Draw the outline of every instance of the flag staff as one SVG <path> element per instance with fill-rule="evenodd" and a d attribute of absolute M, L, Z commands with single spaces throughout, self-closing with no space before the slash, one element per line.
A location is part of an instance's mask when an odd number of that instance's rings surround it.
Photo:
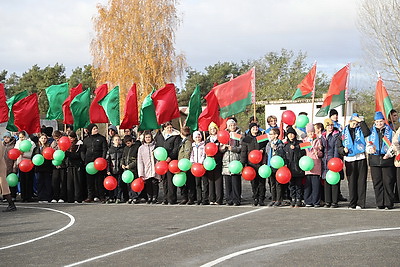
<path fill-rule="evenodd" d="M 316 77 L 314 77 L 313 85 L 312 96 L 312 107 L 311 120 L 312 125 L 313 123 L 314 118 L 314 114 L 315 98 L 315 83 Z M 314 62 L 315 67 L 317 63 L 316 61 L 315 61 Z"/>
<path fill-rule="evenodd" d="M 346 84 L 345 93 L 344 111 L 344 121 L 343 130 L 346 125 L 347 114 L 348 98 L 348 93 L 350 74 L 350 69 L 351 63 L 346 64 L 348 65 L 347 72 L 348 72 Z"/>

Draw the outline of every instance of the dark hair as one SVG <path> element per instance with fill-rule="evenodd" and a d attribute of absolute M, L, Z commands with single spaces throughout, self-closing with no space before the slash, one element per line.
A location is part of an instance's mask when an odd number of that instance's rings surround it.
<path fill-rule="evenodd" d="M 145 135 L 150 135 L 151 137 L 151 143 L 154 139 L 153 136 L 151 132 L 152 131 L 146 130 L 143 132 L 143 137 L 147 136 Z M 144 139 L 143 142 L 145 143 Z"/>
<path fill-rule="evenodd" d="M 181 128 L 181 134 L 186 137 L 191 135 L 190 128 L 191 127 L 185 126 Z"/>
<path fill-rule="evenodd" d="M 317 124 L 316 122 L 314 126 L 319 129 L 321 129 L 321 131 L 324 131 L 324 125 L 322 123 L 318 122 Z"/>
<path fill-rule="evenodd" d="M 274 132 L 275 134 L 280 135 L 280 129 L 278 128 L 274 128 L 270 129 L 270 132 Z"/>
<path fill-rule="evenodd" d="M 124 141 L 123 139 L 124 143 L 130 142 L 133 142 L 133 139 L 131 135 L 125 135 L 124 137 Z"/>
<path fill-rule="evenodd" d="M 18 131 L 18 136 L 21 134 L 26 137 L 27 137 L 27 133 L 24 131 L 20 131 L 19 133 Z"/>
<path fill-rule="evenodd" d="M 73 138 L 77 138 L 77 134 L 73 131 L 72 131 L 70 132 L 69 132 L 68 136 Z"/>
<path fill-rule="evenodd" d="M 299 112 L 298 116 L 299 115 L 306 115 L 307 117 L 308 113 L 306 112 Z"/>
<path fill-rule="evenodd" d="M 53 137 L 57 137 L 60 138 L 62 135 L 61 131 L 57 130 L 55 130 L 52 135 Z"/>
<path fill-rule="evenodd" d="M 254 116 L 251 116 L 249 119 L 249 124 L 253 122 L 257 122 L 257 118 L 256 120 Z"/>
<path fill-rule="evenodd" d="M 163 124 L 163 129 L 167 127 L 168 126 L 173 126 L 171 121 L 169 121 Z"/>

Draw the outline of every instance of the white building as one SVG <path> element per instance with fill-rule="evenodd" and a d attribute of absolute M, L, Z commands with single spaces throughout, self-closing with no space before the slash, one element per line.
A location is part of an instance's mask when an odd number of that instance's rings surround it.
<path fill-rule="evenodd" d="M 287 100 L 265 101 L 258 101 L 256 104 L 265 105 L 265 121 L 267 125 L 267 118 L 269 115 L 273 115 L 277 116 L 279 125 L 281 116 L 284 111 L 289 110 L 293 111 L 297 115 L 301 112 L 306 112 L 308 115 L 308 117 L 314 124 L 319 122 L 323 123 L 323 122 L 326 117 L 316 117 L 315 115 L 321 107 L 323 103 L 323 98 L 319 98 L 314 100 L 314 115 L 312 120 L 312 99 L 307 99 Z M 339 123 L 343 126 L 345 125 L 344 120 L 345 120 L 344 113 L 344 105 L 334 108 L 338 111 Z M 347 122 L 353 112 L 353 108 L 354 100 L 348 100 L 346 107 L 347 110 L 346 115 Z"/>

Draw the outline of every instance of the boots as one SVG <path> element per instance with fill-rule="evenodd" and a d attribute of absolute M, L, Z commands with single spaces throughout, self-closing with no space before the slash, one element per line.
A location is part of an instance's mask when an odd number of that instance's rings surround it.
<path fill-rule="evenodd" d="M 8 207 L 4 210 L 2 211 L 5 212 L 9 212 L 16 211 L 17 209 L 13 201 L 12 202 L 12 198 L 10 194 L 2 196 L 5 197 L 8 203 Z"/>

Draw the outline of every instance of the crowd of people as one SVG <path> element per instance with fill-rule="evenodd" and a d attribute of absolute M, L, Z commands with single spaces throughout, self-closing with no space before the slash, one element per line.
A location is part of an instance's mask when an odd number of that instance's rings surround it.
<path fill-rule="evenodd" d="M 121 135 L 115 126 L 109 125 L 107 137 L 100 135 L 97 124 L 90 124 L 85 130 L 85 134 L 81 141 L 70 127 L 64 132 L 43 126 L 42 133 L 35 135 L 28 135 L 25 131 L 18 132 L 15 136 L 9 132 L 4 132 L 0 150 L 0 192 L 9 205 L 4 211 L 16 211 L 15 201 L 47 203 L 89 203 L 93 202 L 110 203 L 141 203 L 171 205 L 219 205 L 240 206 L 242 199 L 242 178 L 240 173 L 232 173 L 229 164 L 233 161 L 239 161 L 245 166 L 250 166 L 256 170 L 256 177 L 251 181 L 252 195 L 252 205 L 276 207 L 287 205 L 294 207 L 314 207 L 337 208 L 344 199 L 340 190 L 340 183 L 332 184 L 325 182 L 329 159 L 338 158 L 344 161 L 344 170 L 340 171 L 341 181 L 347 177 L 349 193 L 349 209 L 366 209 L 366 194 L 368 167 L 369 166 L 373 184 L 377 209 L 394 209 L 395 193 L 400 187 L 400 130 L 395 131 L 395 123 L 387 124 L 382 112 L 376 112 L 373 125 L 370 129 L 359 115 L 354 112 L 345 128 L 338 123 L 338 112 L 333 109 L 323 123 L 307 124 L 305 128 L 288 126 L 284 129 L 278 127 L 276 115 L 267 117 L 268 128 L 263 130 L 252 116 L 248 128 L 244 132 L 239 128 L 235 117 L 228 119 L 226 125 L 231 137 L 228 143 L 219 143 L 217 132 L 221 129 L 214 123 L 210 123 L 207 132 L 191 131 L 190 127 L 184 126 L 179 131 L 173 128 L 172 122 L 165 123 L 160 130 L 139 132 L 127 129 Z M 217 145 L 218 151 L 214 156 L 216 167 L 208 171 L 201 177 L 196 177 L 188 170 L 186 174 L 186 183 L 178 190 L 173 181 L 174 174 L 169 171 L 162 175 L 157 174 L 155 168 L 156 162 L 153 151 L 158 147 L 163 147 L 167 152 L 167 162 L 174 160 L 189 159 L 191 163 L 203 163 L 206 157 L 205 146 L 211 142 Z M 46 147 L 58 148 L 58 141 L 63 136 L 68 136 L 71 144 L 61 165 L 55 166 L 47 158 L 42 165 L 36 166 L 29 172 L 24 172 L 19 169 L 19 163 L 24 159 L 31 159 L 37 154 L 41 154 Z M 282 157 L 292 176 L 288 184 L 281 184 L 276 178 L 277 169 L 271 168 L 273 173 L 267 178 L 262 178 L 257 171 L 263 164 L 271 165 L 271 158 L 276 155 Z M 136 179 L 144 179 L 145 188 L 140 192 L 135 192 L 123 179 L 124 170 L 130 170 Z M 8 158 L 8 151 L 19 146 L 23 140 L 29 140 L 32 145 L 30 150 L 25 152 L 15 161 Z M 93 174 L 88 173 L 85 169 L 86 165 L 92 162 L 97 158 L 105 158 L 108 163 L 106 169 Z M 299 164 L 300 158 L 306 155 L 314 162 L 312 170 L 303 171 Z M 103 183 L 106 176 L 114 176 L 118 183 L 115 190 L 106 190 Z M 4 177 L 15 172 L 19 178 L 19 186 L 9 187 Z M 262 161 L 256 164 L 249 161 L 248 156 L 254 149 L 262 152 Z M 160 182 L 163 189 L 163 199 L 159 198 Z M 261 141 L 258 137 L 266 134 L 269 138 Z M 311 144 L 305 148 L 301 146 L 302 142 Z M 393 110 L 391 117 L 398 114 Z"/>

